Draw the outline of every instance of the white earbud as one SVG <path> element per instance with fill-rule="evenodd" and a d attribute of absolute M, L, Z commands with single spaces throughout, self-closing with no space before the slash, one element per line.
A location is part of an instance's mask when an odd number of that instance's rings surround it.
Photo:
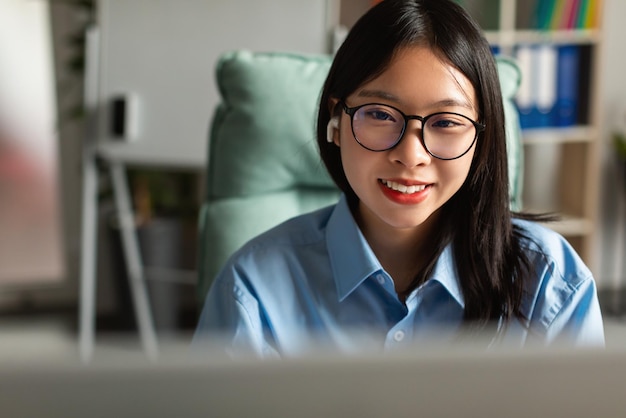
<path fill-rule="evenodd" d="M 339 118 L 336 116 L 329 120 L 327 127 L 327 141 L 330 143 L 334 142 L 334 130 L 338 129 L 339 127 Z"/>

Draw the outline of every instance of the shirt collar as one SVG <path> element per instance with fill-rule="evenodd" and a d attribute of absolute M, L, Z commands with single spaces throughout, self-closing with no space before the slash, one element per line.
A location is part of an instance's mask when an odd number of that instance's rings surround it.
<path fill-rule="evenodd" d="M 382 267 L 362 234 L 350 211 L 345 195 L 342 195 L 333 212 L 328 223 L 326 237 L 332 271 L 334 276 L 339 300 L 341 301 L 353 291 L 366 279 L 375 272 L 382 270 Z"/>
<path fill-rule="evenodd" d="M 431 276 L 430 280 L 436 281 L 442 285 L 455 300 L 461 308 L 465 307 L 463 294 L 460 285 L 460 280 L 452 249 L 453 249 L 452 244 L 448 244 L 444 249 L 436 263 Z"/>
<path fill-rule="evenodd" d="M 328 223 L 326 237 L 332 271 L 334 276 L 339 300 L 343 300 L 371 275 L 383 269 L 353 217 L 344 194 L 342 195 L 332 213 Z M 455 263 L 451 243 L 443 251 L 436 263 L 430 279 L 440 283 L 462 308 L 464 308 L 464 298 L 461 291 L 458 273 Z"/>

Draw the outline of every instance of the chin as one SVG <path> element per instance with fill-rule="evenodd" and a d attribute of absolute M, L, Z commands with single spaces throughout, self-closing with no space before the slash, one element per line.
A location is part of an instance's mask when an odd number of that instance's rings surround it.
<path fill-rule="evenodd" d="M 431 218 L 431 214 L 426 215 L 414 216 L 386 216 L 380 217 L 384 222 L 391 227 L 397 229 L 413 229 L 418 228 L 428 223 Z"/>

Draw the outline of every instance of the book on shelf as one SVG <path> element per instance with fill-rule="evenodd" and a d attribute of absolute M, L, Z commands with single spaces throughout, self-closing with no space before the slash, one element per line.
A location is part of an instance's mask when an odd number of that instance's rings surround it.
<path fill-rule="evenodd" d="M 515 53 L 522 75 L 522 81 L 516 99 L 520 115 L 520 122 L 523 129 L 536 128 L 565 127 L 573 126 L 581 122 L 584 116 L 579 105 L 583 93 L 581 75 L 581 45 L 527 44 L 517 45 Z"/>
<path fill-rule="evenodd" d="M 578 117 L 579 85 L 579 77 L 580 47 L 570 45 L 558 46 L 557 59 L 557 69 L 558 73 L 557 82 L 557 98 L 554 116 L 554 125 L 562 127 L 576 125 Z"/>
<path fill-rule="evenodd" d="M 597 28 L 599 23 L 599 11 L 601 10 L 602 0 L 537 0 L 535 3 L 535 10 L 533 18 L 533 22 L 529 22 L 529 27 L 542 30 L 565 30 L 588 29 Z"/>
<path fill-rule="evenodd" d="M 542 44 L 535 47 L 534 52 L 533 73 L 532 80 L 534 84 L 534 92 L 535 102 L 537 110 L 536 115 L 536 124 L 540 127 L 545 127 L 552 126 L 557 100 L 557 82 L 559 69 L 557 68 L 558 62 L 558 50 L 554 45 L 548 44 Z"/>

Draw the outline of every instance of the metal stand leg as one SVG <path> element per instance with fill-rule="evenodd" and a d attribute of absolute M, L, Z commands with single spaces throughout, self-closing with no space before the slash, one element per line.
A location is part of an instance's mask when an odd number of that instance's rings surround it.
<path fill-rule="evenodd" d="M 149 358 L 154 359 L 158 356 L 158 348 L 155 330 L 149 304 L 145 279 L 139 246 L 126 178 L 124 166 L 118 162 L 110 162 L 110 169 L 116 206 L 118 212 L 122 237 L 122 242 L 127 270 L 140 337 L 144 349 Z"/>
<path fill-rule="evenodd" d="M 98 174 L 94 157 L 90 154 L 90 150 L 84 151 L 83 166 L 82 227 L 81 235 L 82 245 L 82 254 L 80 270 L 80 293 L 79 316 L 79 353 L 82 362 L 89 362 L 93 356 L 95 337 L 95 313 L 96 291 L 96 278 L 97 230 L 97 194 Z"/>
<path fill-rule="evenodd" d="M 79 352 L 82 362 L 89 362 L 93 355 L 95 339 L 96 275 L 97 259 L 98 172 L 96 162 L 95 137 L 95 115 L 94 111 L 97 107 L 98 65 L 98 58 L 99 36 L 94 27 L 86 31 L 85 60 L 85 79 L 84 102 L 87 110 L 86 131 L 82 154 L 83 173 L 82 208 L 82 229 L 81 233 L 82 247 L 80 274 L 79 327 Z"/>

